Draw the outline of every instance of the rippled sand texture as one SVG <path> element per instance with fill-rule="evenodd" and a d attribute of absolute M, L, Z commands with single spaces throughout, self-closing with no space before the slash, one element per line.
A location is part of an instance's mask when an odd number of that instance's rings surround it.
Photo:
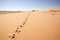
<path fill-rule="evenodd" d="M 2 14 L 0 11 L 0 40 L 9 40 L 11 39 L 7 36 L 10 34 L 14 32 L 14 31 L 17 27 L 18 26 L 23 23 L 23 22 L 27 16 L 28 13 L 31 13 L 25 25 L 23 25 L 25 26 L 21 28 L 21 32 L 16 35 L 16 39 L 14 40 L 60 40 L 60 12 L 56 12 L 46 11 L 37 11 L 33 12 L 14 12 L 16 13 L 8 12 L 3 12 L 7 14 Z"/>

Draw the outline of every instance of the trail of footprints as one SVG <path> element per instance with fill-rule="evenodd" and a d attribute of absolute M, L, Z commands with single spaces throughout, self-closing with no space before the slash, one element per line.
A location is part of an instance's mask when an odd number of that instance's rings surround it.
<path fill-rule="evenodd" d="M 29 12 L 24 22 L 22 22 L 24 23 L 15 29 L 17 30 L 13 31 L 15 32 L 10 35 L 9 34 L 9 38 L 12 40 L 15 40 L 17 33 L 20 33 L 21 32 L 21 28 L 24 27 L 25 24 L 30 14 Z"/>
<path fill-rule="evenodd" d="M 20 27 L 17 27 L 15 31 L 13 31 L 15 32 L 10 35 L 9 36 L 10 39 L 15 39 L 18 32 L 19 33 L 22 31 L 19 29 L 23 27 L 23 25 L 20 25 Z"/>

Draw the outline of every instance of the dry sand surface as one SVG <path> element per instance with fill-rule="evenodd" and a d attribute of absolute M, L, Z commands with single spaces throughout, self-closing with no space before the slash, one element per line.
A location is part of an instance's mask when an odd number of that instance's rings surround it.
<path fill-rule="evenodd" d="M 60 40 L 60 12 L 56 12 L 46 11 L 37 11 L 33 12 L 12 12 L 14 13 L 10 12 L 3 12 L 3 15 L 1 11 L 0 13 L 0 40 L 9 40 L 11 39 L 7 36 L 9 35 L 14 32 L 14 31 L 17 27 L 18 26 L 23 23 L 23 22 L 27 16 L 28 13 L 31 13 L 26 23 L 22 29 L 21 27 L 21 32 L 16 35 L 16 39 L 14 40 Z M 4 13 L 5 13 L 5 14 L 4 15 Z"/>

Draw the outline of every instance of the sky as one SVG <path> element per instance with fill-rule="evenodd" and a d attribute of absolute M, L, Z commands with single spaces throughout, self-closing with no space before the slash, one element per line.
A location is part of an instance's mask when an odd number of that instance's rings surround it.
<path fill-rule="evenodd" d="M 36 10 L 44 10 L 49 9 L 60 8 L 60 0 L 0 0 L 0 11 L 23 11 Z"/>

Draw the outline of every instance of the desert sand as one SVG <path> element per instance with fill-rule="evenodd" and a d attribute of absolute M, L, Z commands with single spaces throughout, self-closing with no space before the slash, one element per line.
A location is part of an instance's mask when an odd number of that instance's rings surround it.
<path fill-rule="evenodd" d="M 33 11 L 19 12 L 0 12 L 0 40 L 11 40 L 9 37 L 9 35 L 15 31 L 17 27 L 21 25 L 27 16 L 28 13 L 31 13 L 29 17 L 28 16 L 28 20 L 27 20 L 25 25 L 23 25 L 25 26 L 21 28 L 21 32 L 16 34 L 16 36 L 15 40 L 60 40 L 60 11 L 51 11 L 47 10 L 49 11 Z"/>

